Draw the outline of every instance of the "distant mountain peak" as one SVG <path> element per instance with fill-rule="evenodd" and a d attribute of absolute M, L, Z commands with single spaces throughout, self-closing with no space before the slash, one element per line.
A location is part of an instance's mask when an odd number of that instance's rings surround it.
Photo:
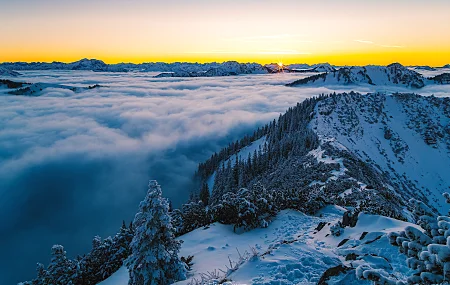
<path fill-rule="evenodd" d="M 296 81 L 286 86 L 296 86 L 316 83 L 333 85 L 364 84 L 384 86 L 387 85 L 401 86 L 415 88 L 421 88 L 425 86 L 425 79 L 423 76 L 416 72 L 407 68 L 399 63 L 393 63 L 387 66 L 378 66 L 374 65 L 362 66 L 343 67 L 337 70 L 332 70 L 320 75 L 316 75 Z"/>

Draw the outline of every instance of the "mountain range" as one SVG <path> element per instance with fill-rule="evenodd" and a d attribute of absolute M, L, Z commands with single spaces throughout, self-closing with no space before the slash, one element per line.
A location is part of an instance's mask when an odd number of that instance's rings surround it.
<path fill-rule="evenodd" d="M 48 62 L 8 62 L 0 63 L 0 76 L 7 72 L 26 70 L 87 70 L 99 72 L 126 72 L 131 71 L 154 72 L 169 72 L 173 75 L 163 74 L 160 77 L 174 77 L 223 76 L 243 74 L 257 74 L 287 72 L 326 72 L 331 73 L 343 68 L 346 69 L 357 68 L 355 67 L 348 67 L 334 66 L 328 63 L 323 63 L 311 65 L 305 64 L 293 64 L 280 66 L 279 64 L 269 64 L 263 65 L 256 63 L 239 63 L 232 61 L 221 63 L 211 62 L 213 63 L 192 63 L 184 62 L 166 63 L 162 62 L 146 63 L 137 64 L 133 63 L 127 63 L 107 64 L 100 60 L 94 59 L 85 59 L 70 63 L 56 62 L 46 63 Z M 450 68 L 449 64 L 439 68 L 427 66 L 412 66 L 411 69 L 431 71 L 446 68 Z M 20 74 L 12 75 L 8 76 L 15 76 Z"/>

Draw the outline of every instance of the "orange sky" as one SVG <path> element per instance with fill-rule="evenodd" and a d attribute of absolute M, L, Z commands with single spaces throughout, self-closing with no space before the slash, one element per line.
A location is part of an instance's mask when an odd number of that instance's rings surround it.
<path fill-rule="evenodd" d="M 328 0 L 305 1 L 283 0 L 278 1 L 256 0 L 193 0 L 189 1 L 177 0 L 154 1 L 148 0 L 89 0 L 68 1 L 56 0 L 16 0 L 2 3 L 0 31 L 2 38 L 0 45 L 0 61 L 74 61 L 85 57 L 101 59 L 108 63 L 124 62 L 175 61 L 194 61 L 203 62 L 233 60 L 262 62 L 307 63 L 328 62 L 340 65 L 387 64 L 396 61 L 407 65 L 424 64 L 436 66 L 450 63 L 450 0 L 421 1 L 417 0 L 396 0 L 363 1 L 349 0 L 336 1 Z"/>

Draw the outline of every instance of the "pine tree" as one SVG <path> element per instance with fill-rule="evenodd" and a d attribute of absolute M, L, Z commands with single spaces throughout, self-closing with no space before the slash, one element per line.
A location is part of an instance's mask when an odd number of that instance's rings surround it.
<path fill-rule="evenodd" d="M 66 285 L 73 284 L 72 280 L 72 276 L 74 272 L 74 267 L 72 262 L 66 258 L 66 253 L 62 245 L 54 245 L 52 248 L 52 258 L 47 270 L 49 277 L 50 284 L 55 285 Z"/>
<path fill-rule="evenodd" d="M 210 194 L 208 184 L 205 182 L 203 182 L 201 190 L 199 195 L 201 200 L 206 207 L 209 203 Z"/>
<path fill-rule="evenodd" d="M 185 204 L 184 203 L 182 207 L 183 225 L 183 233 L 189 232 L 195 229 L 208 224 L 211 222 L 210 216 L 202 201 L 192 202 Z"/>
<path fill-rule="evenodd" d="M 131 243 L 131 249 L 132 253 L 126 262 L 130 275 L 129 285 L 163 285 L 172 283 L 186 278 L 186 269 L 184 263 L 179 259 L 178 254 L 180 247 L 180 242 L 174 239 L 174 232 L 168 211 L 169 207 L 167 200 L 162 197 L 162 192 L 160 187 L 156 181 L 150 181 L 148 193 L 144 200 L 140 203 L 139 210 L 134 219 L 135 235 Z"/>
<path fill-rule="evenodd" d="M 31 283 L 34 285 L 43 285 L 48 284 L 48 274 L 44 267 L 45 266 L 41 263 L 37 263 L 36 272 L 37 270 L 37 278 Z"/>

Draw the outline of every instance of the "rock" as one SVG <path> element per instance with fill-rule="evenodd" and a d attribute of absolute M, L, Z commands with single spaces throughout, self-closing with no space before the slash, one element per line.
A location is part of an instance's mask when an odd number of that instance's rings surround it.
<path fill-rule="evenodd" d="M 346 261 L 356 260 L 358 256 L 357 254 L 353 253 L 349 253 L 345 258 Z"/>
<path fill-rule="evenodd" d="M 358 216 L 350 211 L 348 211 L 343 214 L 343 219 L 342 224 L 344 227 L 348 226 L 353 227 L 355 226 L 358 220 Z"/>
<path fill-rule="evenodd" d="M 317 231 L 321 231 L 326 224 L 325 222 L 320 222 L 316 228 L 314 229 Z"/>
<path fill-rule="evenodd" d="M 339 247 L 345 244 L 349 239 L 344 239 L 336 246 Z"/>
<path fill-rule="evenodd" d="M 384 134 L 384 138 L 388 140 L 392 138 L 392 134 L 390 130 L 388 129 L 386 129 Z"/>
<path fill-rule="evenodd" d="M 343 264 L 336 266 L 328 269 L 323 273 L 320 279 L 317 284 L 318 285 L 325 285 L 329 284 L 326 282 L 331 278 L 329 277 L 337 276 L 350 270 L 352 268 L 342 265 Z"/>

